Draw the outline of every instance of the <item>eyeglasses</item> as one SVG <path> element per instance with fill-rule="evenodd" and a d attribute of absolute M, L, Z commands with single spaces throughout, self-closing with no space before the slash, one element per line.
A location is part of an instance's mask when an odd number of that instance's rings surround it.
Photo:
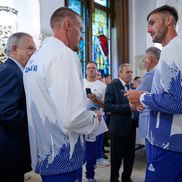
<path fill-rule="evenodd" d="M 94 67 L 88 67 L 85 69 L 90 70 L 92 69 L 95 70 L 97 69 Z"/>

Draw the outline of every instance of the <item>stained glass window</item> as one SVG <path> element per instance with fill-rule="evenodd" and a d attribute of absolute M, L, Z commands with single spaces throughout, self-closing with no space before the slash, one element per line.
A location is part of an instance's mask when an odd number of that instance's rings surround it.
<path fill-rule="evenodd" d="M 110 2 L 109 0 L 94 0 L 95 4 L 94 5 L 94 10 L 92 9 L 93 13 L 91 14 L 90 15 L 89 6 L 91 5 L 90 0 L 68 0 L 67 3 L 68 7 L 72 9 L 81 15 L 83 22 L 83 31 L 82 33 L 83 39 L 80 44 L 80 50 L 78 54 L 80 58 L 82 65 L 83 76 L 85 76 L 85 66 L 86 62 L 91 61 L 91 60 L 97 63 L 98 67 L 102 74 L 111 74 L 111 70 L 110 49 L 110 15 L 108 9 Z M 105 8 L 100 9 L 97 4 L 98 4 L 104 7 Z M 92 22 L 88 23 L 91 19 L 92 16 Z M 86 28 L 87 24 L 88 25 L 90 26 Z M 86 46 L 87 43 L 87 48 Z"/>
<path fill-rule="evenodd" d="M 107 5 L 107 0 L 95 0 L 93 1 L 101 5 L 106 7 Z"/>
<path fill-rule="evenodd" d="M 98 66 L 98 69 L 101 70 L 102 74 L 110 74 L 110 30 L 108 22 L 107 13 L 104 11 L 97 9 L 95 9 L 95 11 L 92 16 L 92 60 L 96 62 Z"/>
<path fill-rule="evenodd" d="M 68 7 L 78 13 L 82 18 L 83 27 L 82 34 L 82 38 L 83 38 L 80 42 L 80 49 L 78 53 L 78 55 L 80 59 L 82 67 L 82 71 L 84 77 L 85 74 L 86 60 L 86 45 L 85 47 L 86 39 L 86 27 L 85 22 L 86 24 L 86 18 L 85 20 L 86 16 L 85 15 L 86 11 L 85 7 L 81 2 L 80 0 L 69 0 L 68 5 Z"/>

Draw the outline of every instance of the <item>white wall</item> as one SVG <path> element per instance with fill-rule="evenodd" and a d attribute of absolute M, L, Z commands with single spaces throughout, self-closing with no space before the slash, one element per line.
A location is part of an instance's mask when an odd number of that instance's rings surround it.
<path fill-rule="evenodd" d="M 112 34 L 111 39 L 112 37 L 111 41 L 111 45 L 112 49 L 111 48 L 112 52 L 112 79 L 118 78 L 118 54 L 117 49 L 118 51 L 117 46 L 117 33 L 116 28 L 112 28 L 111 33 Z"/>
<path fill-rule="evenodd" d="M 2 20 L 9 24 L 9 25 L 13 25 L 13 20 L 15 23 L 15 27 L 12 31 L 12 33 L 17 32 L 26 32 L 30 34 L 34 37 L 36 43 L 38 44 L 39 40 L 40 32 L 40 11 L 39 0 L 16 0 L 1 0 L 0 3 L 1 6 L 8 6 L 8 7 L 16 9 L 18 12 L 17 16 L 13 17 L 13 16 L 8 19 L 8 15 L 4 16 L 2 14 L 1 18 L 1 22 L 2 24 Z M 12 19 L 16 18 L 15 19 L 15 20 Z M 6 13 L 8 13 L 7 11 Z"/>
<path fill-rule="evenodd" d="M 40 7 L 39 0 L 23 0 L 25 1 L 19 0 L 14 1 L 15 9 L 19 10 L 18 11 L 17 20 L 17 31 L 24 32 L 26 32 L 30 34 L 34 37 L 35 43 L 36 41 L 37 47 L 40 43 L 39 37 L 40 35 Z"/>
<path fill-rule="evenodd" d="M 166 0 L 166 4 L 173 6 L 177 9 L 178 13 L 178 16 L 179 18 L 177 27 L 178 35 L 182 37 L 182 1 L 180 0 Z"/>
<path fill-rule="evenodd" d="M 43 36 L 50 35 L 51 33 L 50 23 L 48 22 L 50 22 L 50 18 L 53 12 L 60 7 L 63 7 L 65 5 L 65 1 L 63 0 L 40 0 L 40 21 L 41 33 L 43 33 Z"/>
<path fill-rule="evenodd" d="M 138 59 L 142 59 L 142 55 L 144 55 L 144 53 L 148 45 L 146 45 L 146 31 L 147 21 L 146 19 L 149 12 L 155 8 L 155 6 L 156 0 L 152 0 L 148 1 L 144 0 L 129 0 L 129 38 L 130 36 L 129 45 L 130 43 L 129 50 L 129 55 L 130 63 L 132 64 L 133 68 L 134 76 L 136 75 L 141 76 L 139 71 L 141 71 L 136 67 L 140 66 L 138 64 Z M 153 44 L 151 41 L 151 45 Z"/>

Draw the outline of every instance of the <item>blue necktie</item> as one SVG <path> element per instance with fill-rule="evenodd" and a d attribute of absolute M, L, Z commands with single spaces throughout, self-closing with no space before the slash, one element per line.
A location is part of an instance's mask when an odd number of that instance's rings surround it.
<path fill-rule="evenodd" d="M 125 84 L 125 85 L 128 91 L 130 89 L 130 85 L 129 84 Z"/>

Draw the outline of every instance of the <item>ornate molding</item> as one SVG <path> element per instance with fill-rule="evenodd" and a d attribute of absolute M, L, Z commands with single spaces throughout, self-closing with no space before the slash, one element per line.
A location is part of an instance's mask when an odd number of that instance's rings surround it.
<path fill-rule="evenodd" d="M 18 14 L 18 11 L 13 8 L 12 8 L 5 6 L 0 6 L 0 11 L 3 11 L 10 12 L 16 15 Z"/>

